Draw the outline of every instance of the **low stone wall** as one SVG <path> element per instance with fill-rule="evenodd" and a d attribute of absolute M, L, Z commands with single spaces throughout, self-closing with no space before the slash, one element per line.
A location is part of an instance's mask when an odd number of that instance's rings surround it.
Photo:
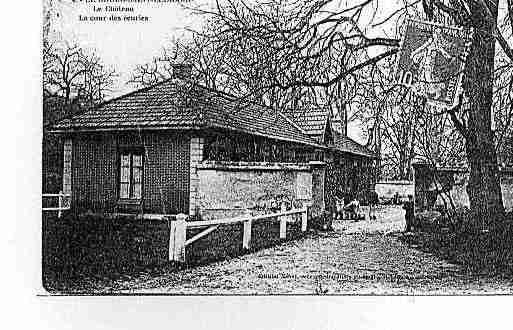
<path fill-rule="evenodd" d="M 246 163 L 220 162 L 203 162 L 197 166 L 197 176 L 198 180 L 196 214 L 198 214 L 205 220 L 239 216 L 243 214 L 245 209 L 250 209 L 256 211 L 267 212 L 279 208 L 282 202 L 286 202 L 290 206 L 299 207 L 306 204 L 312 206 L 311 212 L 317 213 L 324 209 L 321 205 L 323 198 L 313 194 L 323 194 L 323 188 L 314 187 L 314 182 L 323 182 L 323 180 L 316 180 L 315 176 L 322 174 L 311 164 Z"/>
<path fill-rule="evenodd" d="M 440 207 L 452 207 L 449 197 L 456 208 L 461 207 L 468 207 L 470 204 L 467 189 L 469 178 L 469 172 L 462 169 L 436 169 L 436 183 L 435 181 L 433 171 L 424 166 L 417 166 L 415 169 L 415 195 L 416 207 L 422 210 Z M 513 211 L 513 169 L 503 169 L 501 172 L 501 187 L 504 205 L 507 211 Z"/>
<path fill-rule="evenodd" d="M 401 197 L 406 197 L 411 194 L 412 196 L 414 193 L 414 183 L 411 181 L 385 181 L 376 183 L 375 187 L 375 191 L 376 191 L 380 199 L 392 199 L 397 193 Z"/>

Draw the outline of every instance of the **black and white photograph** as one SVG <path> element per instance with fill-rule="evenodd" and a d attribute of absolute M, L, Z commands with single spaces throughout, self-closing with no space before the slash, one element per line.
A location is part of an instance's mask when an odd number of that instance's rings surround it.
<path fill-rule="evenodd" d="M 464 296 L 513 294 L 513 0 L 87 0 L 43 0 L 41 22 L 41 108 L 30 110 L 42 114 L 40 148 L 36 156 L 41 156 L 41 189 L 35 206 L 40 214 L 39 296 L 68 296 L 302 296 Z"/>

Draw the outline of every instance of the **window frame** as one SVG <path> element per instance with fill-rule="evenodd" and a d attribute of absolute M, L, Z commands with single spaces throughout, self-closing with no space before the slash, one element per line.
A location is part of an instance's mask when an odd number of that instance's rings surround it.
<path fill-rule="evenodd" d="M 117 188 L 118 201 L 125 203 L 140 203 L 144 197 L 144 178 L 145 156 L 145 152 L 143 146 L 120 146 L 118 149 L 118 165 Z M 128 196 L 122 196 L 122 187 L 124 184 L 128 184 Z M 123 168 L 128 168 L 128 181 L 123 181 Z M 134 177 L 136 167 L 140 171 L 139 182 L 135 182 Z M 134 185 L 140 185 L 140 190 L 139 195 L 137 198 L 134 192 Z M 134 166 L 134 156 L 140 156 L 140 166 Z M 128 166 L 123 166 L 122 157 L 128 155 Z"/>

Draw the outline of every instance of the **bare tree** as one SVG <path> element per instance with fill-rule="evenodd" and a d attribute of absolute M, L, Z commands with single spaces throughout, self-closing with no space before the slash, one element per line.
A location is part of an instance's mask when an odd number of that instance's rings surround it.
<path fill-rule="evenodd" d="M 55 43 L 48 42 L 44 44 L 43 57 L 43 91 L 45 97 L 57 96 L 62 100 L 63 106 L 69 113 L 69 107 L 75 99 L 90 106 L 98 103 L 104 100 L 105 96 L 110 92 L 117 74 L 114 69 L 109 68 L 101 62 L 100 58 L 92 52 L 88 52 L 79 46 L 66 43 L 60 46 Z"/>
<path fill-rule="evenodd" d="M 395 54 L 399 44 L 397 37 L 381 36 L 369 36 L 367 26 L 376 27 L 394 20 L 397 25 L 406 17 L 417 17 L 431 20 L 436 18 L 442 22 L 473 28 L 475 32 L 464 83 L 465 97 L 468 101 L 446 111 L 455 127 L 465 140 L 467 160 L 470 166 L 470 181 L 468 186 L 471 208 L 478 218 L 494 220 L 504 212 L 498 174 L 497 156 L 491 124 L 495 49 L 496 40 L 509 61 L 513 60 L 513 52 L 505 36 L 497 25 L 499 8 L 497 1 L 477 0 L 438 0 L 406 1 L 386 18 L 377 18 L 380 4 L 384 6 L 383 1 L 374 0 L 346 3 L 330 0 L 304 1 L 270 1 L 251 5 L 239 0 L 219 0 L 212 10 L 202 9 L 198 11 L 221 22 L 224 26 L 213 36 L 219 40 L 250 40 L 268 50 L 266 54 L 272 53 L 271 59 L 276 59 L 278 64 L 274 74 L 265 76 L 265 84 L 258 89 L 269 89 L 276 88 L 284 90 L 300 87 L 310 88 L 331 86 L 346 79 L 356 72 Z M 509 26 L 513 23 L 513 1 L 507 0 Z M 375 18 L 369 21 L 365 17 Z"/>
<path fill-rule="evenodd" d="M 494 127 L 496 143 L 496 148 L 501 157 L 500 162 L 507 162 L 507 153 L 512 153 L 509 148 L 513 144 L 512 140 L 513 134 L 513 62 L 509 61 L 503 53 L 500 53 L 497 57 L 496 62 L 493 104 L 493 110 Z"/>
<path fill-rule="evenodd" d="M 269 83 L 279 80 L 284 74 L 295 79 L 309 74 L 328 79 L 340 65 L 340 61 L 351 61 L 339 48 L 331 50 L 330 55 L 317 59 L 313 65 L 304 66 L 302 61 L 285 57 L 275 48 L 283 39 L 279 34 L 270 34 L 262 30 L 265 34 L 253 36 L 237 29 L 229 30 L 224 18 L 210 14 L 205 25 L 200 31 L 190 31 L 192 37 L 187 41 L 175 41 L 173 45 L 164 48 L 163 55 L 155 58 L 149 63 L 140 65 L 135 69 L 130 82 L 140 86 L 147 86 L 171 77 L 173 64 L 188 62 L 193 66 L 193 79 L 202 82 L 207 86 L 230 93 L 241 98 L 285 110 L 318 107 L 327 109 L 344 117 L 346 107 L 354 93 L 355 80 L 346 79 L 324 86 L 306 86 L 298 85 L 285 88 Z M 286 26 L 294 22 L 300 24 L 283 1 L 272 1 L 266 5 L 256 5 L 265 15 L 252 15 L 253 11 L 248 7 L 233 7 L 230 12 L 238 17 L 243 17 L 247 25 L 272 24 Z M 237 16 L 240 10 L 250 10 L 243 16 Z M 202 15 L 205 11 L 199 10 Z"/>
<path fill-rule="evenodd" d="M 492 111 L 494 76 L 495 46 L 497 40 L 505 53 L 513 60 L 513 53 L 497 24 L 498 18 L 498 2 L 480 0 L 464 2 L 451 1 L 447 4 L 429 0 L 429 4 L 448 17 L 456 24 L 474 28 L 474 38 L 469 58 L 467 62 L 467 72 L 464 84 L 465 96 L 468 102 L 459 105 L 448 112 L 455 127 L 465 140 L 467 158 L 470 168 L 470 177 L 467 189 L 469 195 L 471 207 L 477 217 L 486 221 L 494 221 L 504 210 L 498 172 L 498 167 L 494 136 L 492 129 Z"/>
<path fill-rule="evenodd" d="M 191 32 L 190 38 L 182 40 L 173 40 L 172 43 L 163 47 L 161 55 L 154 58 L 148 63 L 137 65 L 130 78 L 129 83 L 138 87 L 147 87 L 170 78 L 174 76 L 174 68 L 178 65 L 191 65 L 190 80 L 203 83 L 207 87 L 215 89 L 222 88 L 222 86 L 218 86 L 219 78 L 222 73 L 225 59 L 225 54 L 222 49 L 217 49 L 202 35 Z"/>
<path fill-rule="evenodd" d="M 419 109 L 423 107 L 424 100 L 414 94 L 408 89 L 395 83 L 392 79 L 394 66 L 392 59 L 385 59 L 379 65 L 363 69 L 359 71 L 357 94 L 353 101 L 353 109 L 350 120 L 356 120 L 361 123 L 361 127 L 367 132 L 368 139 L 367 146 L 377 151 L 381 156 L 381 176 L 390 179 L 412 180 L 412 162 L 415 157 L 416 134 L 418 125 Z"/>
<path fill-rule="evenodd" d="M 43 164 L 43 186 L 45 191 L 57 191 L 61 187 L 62 169 L 62 140 L 55 135 L 48 132 L 48 128 L 57 121 L 98 103 L 103 101 L 112 88 L 116 74 L 114 70 L 106 67 L 97 55 L 86 51 L 78 46 L 71 46 L 66 43 L 60 44 L 44 38 L 43 49 L 43 138 L 42 144 L 43 150 L 42 156 Z"/>

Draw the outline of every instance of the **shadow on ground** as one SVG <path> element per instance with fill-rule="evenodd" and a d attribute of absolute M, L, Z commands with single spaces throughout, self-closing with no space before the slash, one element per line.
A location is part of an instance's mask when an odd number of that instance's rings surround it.
<path fill-rule="evenodd" d="M 436 256 L 451 263 L 458 265 L 469 274 L 492 277 L 496 276 L 513 278 L 513 226 L 510 224 L 504 224 L 499 227 L 491 229 L 487 231 L 473 230 L 454 231 L 444 230 L 440 230 L 425 232 L 417 232 L 405 234 L 396 234 L 397 239 L 410 247 Z"/>
<path fill-rule="evenodd" d="M 434 256 L 457 266 L 469 276 L 513 278 L 513 213 L 509 213 L 502 224 L 487 231 L 478 230 L 468 226 L 461 226 L 461 228 L 447 228 L 434 226 L 410 233 L 404 233 L 405 222 L 403 213 L 400 207 L 378 209 L 378 220 L 368 220 L 356 222 L 348 222 L 337 225 L 338 230 L 347 234 L 358 235 L 363 233 L 369 235 L 384 235 L 392 237 L 408 247 Z"/>
<path fill-rule="evenodd" d="M 168 262 L 169 226 L 166 222 L 145 220 L 141 221 L 92 217 L 79 219 L 70 216 L 60 219 L 53 217 L 43 217 L 42 276 L 43 287 L 50 293 L 68 294 L 98 292 L 118 281 L 128 281 L 140 277 L 156 277 L 178 271 L 182 269 L 203 265 L 222 260 L 228 260 L 282 243 L 279 237 L 279 221 L 257 222 L 252 229 L 254 238 L 250 250 L 242 250 L 242 224 L 226 225 L 220 226 L 215 232 L 193 243 L 186 251 L 186 264 Z M 287 241 L 296 240 L 304 236 L 300 229 L 300 224 L 288 224 Z M 194 236 L 198 230 L 187 231 L 187 238 Z"/>

